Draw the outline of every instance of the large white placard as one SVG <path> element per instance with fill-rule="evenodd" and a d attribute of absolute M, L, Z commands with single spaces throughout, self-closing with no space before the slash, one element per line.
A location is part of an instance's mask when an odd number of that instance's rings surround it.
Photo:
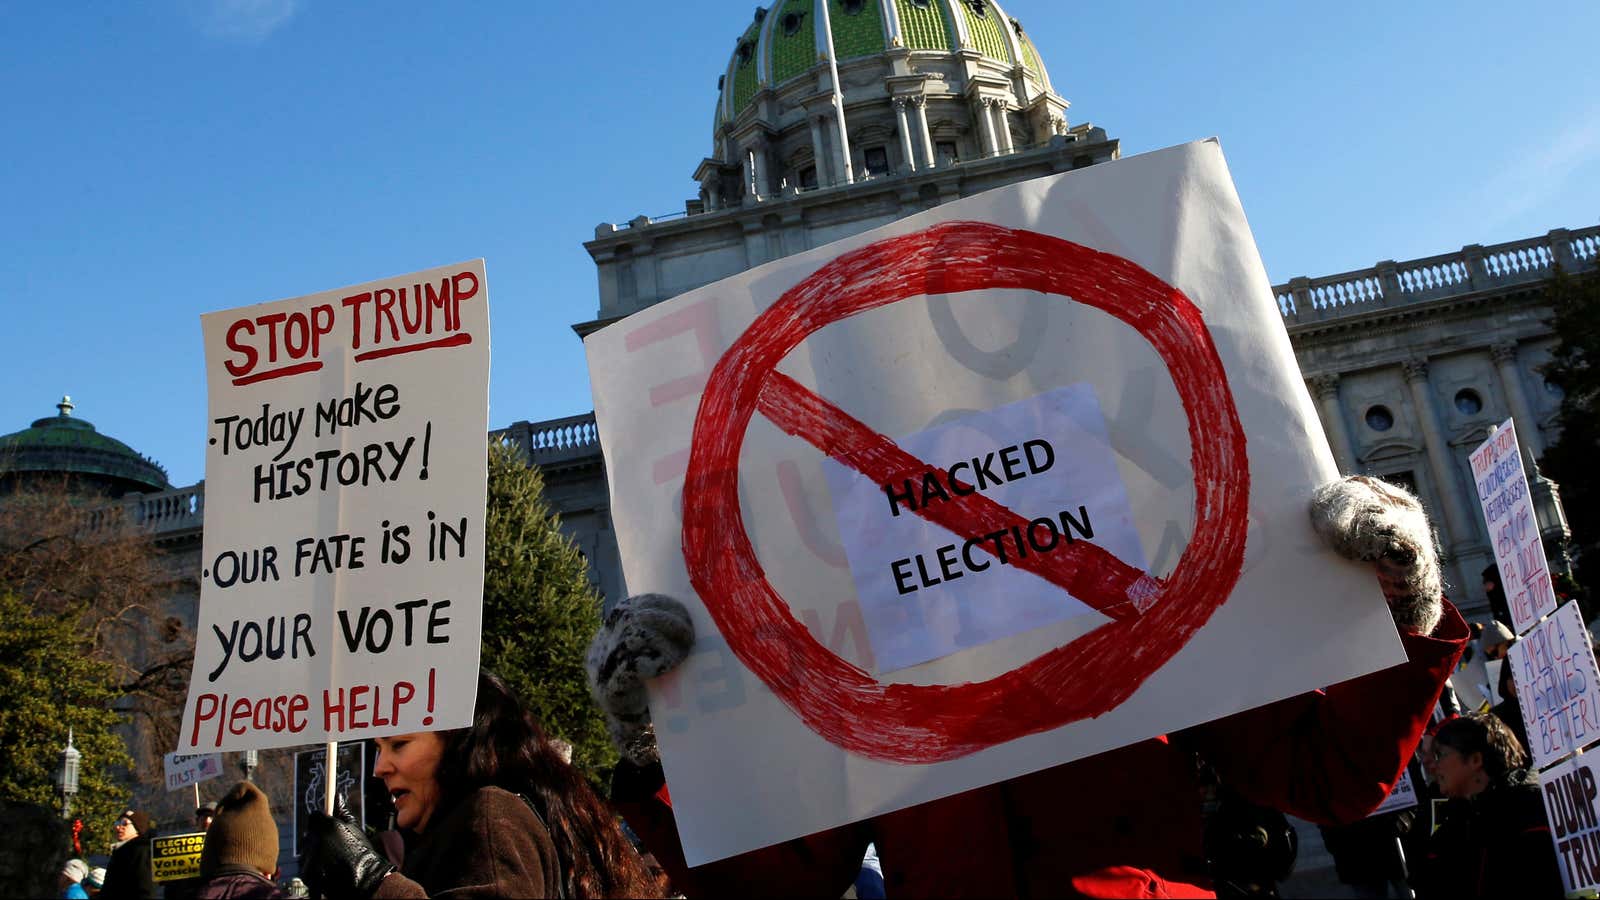
<path fill-rule="evenodd" d="M 700 863 L 1003 780 L 1396 664 L 1404 655 L 1370 568 L 1337 559 L 1312 534 L 1306 510 L 1311 490 L 1337 473 L 1217 144 L 1201 142 L 1000 189 L 939 207 L 681 295 L 589 336 L 586 342 L 622 560 L 629 588 L 683 597 L 698 629 L 695 651 L 680 669 L 651 685 L 651 705 L 688 863 Z"/>
<path fill-rule="evenodd" d="M 1567 754 L 1600 739 L 1600 671 L 1577 602 L 1569 602 L 1510 646 L 1508 661 L 1511 666 L 1532 755 L 1537 766 L 1543 768 Z"/>
<path fill-rule="evenodd" d="M 1489 532 L 1504 591 L 1517 633 L 1523 634 L 1542 617 L 1554 611 L 1557 603 L 1512 419 L 1508 419 L 1470 455 L 1475 484 Z"/>
<path fill-rule="evenodd" d="M 465 726 L 470 722 L 477 684 L 483 575 L 489 330 L 486 280 L 481 259 L 288 300 L 203 315 L 209 399 L 206 504 L 199 630 L 179 749 L 245 750 Z"/>

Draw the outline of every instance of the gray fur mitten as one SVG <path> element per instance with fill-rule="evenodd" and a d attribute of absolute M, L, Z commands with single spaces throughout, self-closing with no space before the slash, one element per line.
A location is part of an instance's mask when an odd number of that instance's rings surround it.
<path fill-rule="evenodd" d="M 668 595 L 644 594 L 628 597 L 615 606 L 592 641 L 587 653 L 586 666 L 593 696 L 604 713 L 611 739 L 622 755 L 636 765 L 646 766 L 660 761 L 643 681 L 670 672 L 686 658 L 694 642 L 694 626 L 684 605 Z"/>
<path fill-rule="evenodd" d="M 1442 616 L 1443 588 L 1435 535 L 1419 499 L 1402 489 L 1373 477 L 1356 475 L 1322 485 L 1312 495 L 1310 513 L 1314 530 L 1342 557 L 1377 564 L 1380 583 L 1398 627 L 1424 635 L 1430 634 Z"/>

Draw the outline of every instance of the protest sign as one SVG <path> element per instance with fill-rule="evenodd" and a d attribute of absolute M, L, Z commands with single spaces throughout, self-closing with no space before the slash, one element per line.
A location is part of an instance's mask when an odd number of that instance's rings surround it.
<path fill-rule="evenodd" d="M 292 795 L 293 801 L 294 854 L 301 855 L 302 839 L 308 831 L 311 814 L 323 812 L 327 789 L 326 748 L 296 752 Z M 353 742 L 338 744 L 335 771 L 334 794 L 364 827 L 368 818 L 366 812 L 366 756 L 364 743 Z"/>
<path fill-rule="evenodd" d="M 206 835 L 204 831 L 177 835 L 153 837 L 151 841 L 151 861 L 154 880 L 159 883 L 196 878 L 200 876 L 201 857 Z"/>
<path fill-rule="evenodd" d="M 209 409 L 200 624 L 179 749 L 244 750 L 464 726 L 470 722 L 477 682 L 483 571 L 489 333 L 486 284 L 481 260 L 294 299 L 203 315 Z"/>
<path fill-rule="evenodd" d="M 1418 805 L 1418 798 L 1409 769 L 1402 771 L 1401 777 L 1384 800 L 1368 817 L 1412 808 Z"/>
<path fill-rule="evenodd" d="M 1488 528 L 1492 546 L 1516 632 L 1522 635 L 1541 618 L 1555 610 L 1557 602 L 1550 576 L 1512 419 L 1508 419 L 1469 455 L 1477 491 Z"/>
<path fill-rule="evenodd" d="M 1203 142 L 990 191 L 761 267 L 644 310 L 586 338 L 619 545 L 629 587 L 683 597 L 696 624 L 696 646 L 684 666 L 650 685 L 650 701 L 687 859 L 692 865 L 1003 780 L 1396 664 L 1404 657 L 1370 568 L 1338 560 L 1312 534 L 1306 508 L 1312 488 L 1337 474 L 1217 145 Z"/>
<path fill-rule="evenodd" d="M 217 777 L 222 774 L 221 755 L 216 753 L 204 754 L 189 754 L 167 753 L 163 758 L 167 788 L 169 792 L 194 785 Z"/>
<path fill-rule="evenodd" d="M 1510 646 L 1509 656 L 1532 756 L 1538 768 L 1546 767 L 1561 757 L 1600 738 L 1600 673 L 1577 602 L 1566 604 Z"/>
<path fill-rule="evenodd" d="M 1550 832 L 1560 858 L 1563 881 L 1568 896 L 1580 895 L 1595 896 L 1594 891 L 1600 887 L 1600 790 L 1597 786 L 1596 762 L 1587 755 L 1578 755 L 1556 767 L 1541 773 L 1540 778 Z"/>

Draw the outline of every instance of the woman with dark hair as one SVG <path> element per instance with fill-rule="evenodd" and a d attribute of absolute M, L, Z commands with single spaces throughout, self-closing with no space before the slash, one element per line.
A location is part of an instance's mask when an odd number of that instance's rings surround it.
<path fill-rule="evenodd" d="M 301 872 L 311 886 L 331 896 L 375 898 L 464 897 L 553 897 L 578 898 L 655 896 L 661 893 L 612 816 L 577 770 L 565 762 L 523 705 L 500 679 L 485 672 L 480 679 L 472 727 L 448 732 L 423 732 L 376 739 L 379 752 L 374 774 L 383 780 L 394 800 L 397 826 L 408 838 L 403 870 L 398 870 L 374 847 L 350 817 L 313 816 L 310 845 Z"/>
<path fill-rule="evenodd" d="M 1495 715 L 1476 713 L 1444 722 L 1433 737 L 1432 749 L 1439 790 L 1445 797 L 1465 801 L 1455 805 L 1429 841 L 1414 882 L 1419 898 L 1446 897 L 1454 898 L 1515 896 L 1560 897 L 1565 892 L 1536 776 L 1526 768 L 1527 756 L 1514 734 Z"/>

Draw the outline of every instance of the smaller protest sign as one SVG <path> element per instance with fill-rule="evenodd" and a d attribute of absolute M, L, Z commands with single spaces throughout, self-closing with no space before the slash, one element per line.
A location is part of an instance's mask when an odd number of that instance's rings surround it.
<path fill-rule="evenodd" d="M 1399 780 L 1382 803 L 1368 817 L 1412 808 L 1418 805 L 1418 797 L 1409 770 L 1402 772 Z"/>
<path fill-rule="evenodd" d="M 163 758 L 167 788 L 169 792 L 188 787 L 217 777 L 222 774 L 222 762 L 220 753 L 198 754 L 167 753 Z"/>
<path fill-rule="evenodd" d="M 326 748 L 296 752 L 293 794 L 294 854 L 301 855 L 302 840 L 308 829 L 311 814 L 323 812 L 326 793 Z M 365 744 L 360 741 L 338 744 L 335 775 L 335 795 L 356 817 L 364 827 L 366 821 L 365 762 Z"/>
<path fill-rule="evenodd" d="M 1540 778 L 1550 832 L 1560 859 L 1563 883 L 1569 897 L 1581 892 L 1591 892 L 1600 887 L 1600 794 L 1595 769 L 1600 761 L 1579 755 L 1541 774 Z"/>
<path fill-rule="evenodd" d="M 1565 605 L 1510 647 L 1509 658 L 1532 753 L 1538 768 L 1544 768 L 1561 757 L 1600 738 L 1600 673 L 1577 602 Z"/>
<path fill-rule="evenodd" d="M 1508 420 L 1496 429 L 1470 456 L 1473 475 L 1514 626 L 1518 634 L 1524 633 L 1542 617 L 1554 611 L 1557 604 L 1512 420 Z"/>
<path fill-rule="evenodd" d="M 151 859 L 154 880 L 159 883 L 198 878 L 200 874 L 200 862 L 206 834 L 201 832 L 154 837 L 151 842 Z"/>

